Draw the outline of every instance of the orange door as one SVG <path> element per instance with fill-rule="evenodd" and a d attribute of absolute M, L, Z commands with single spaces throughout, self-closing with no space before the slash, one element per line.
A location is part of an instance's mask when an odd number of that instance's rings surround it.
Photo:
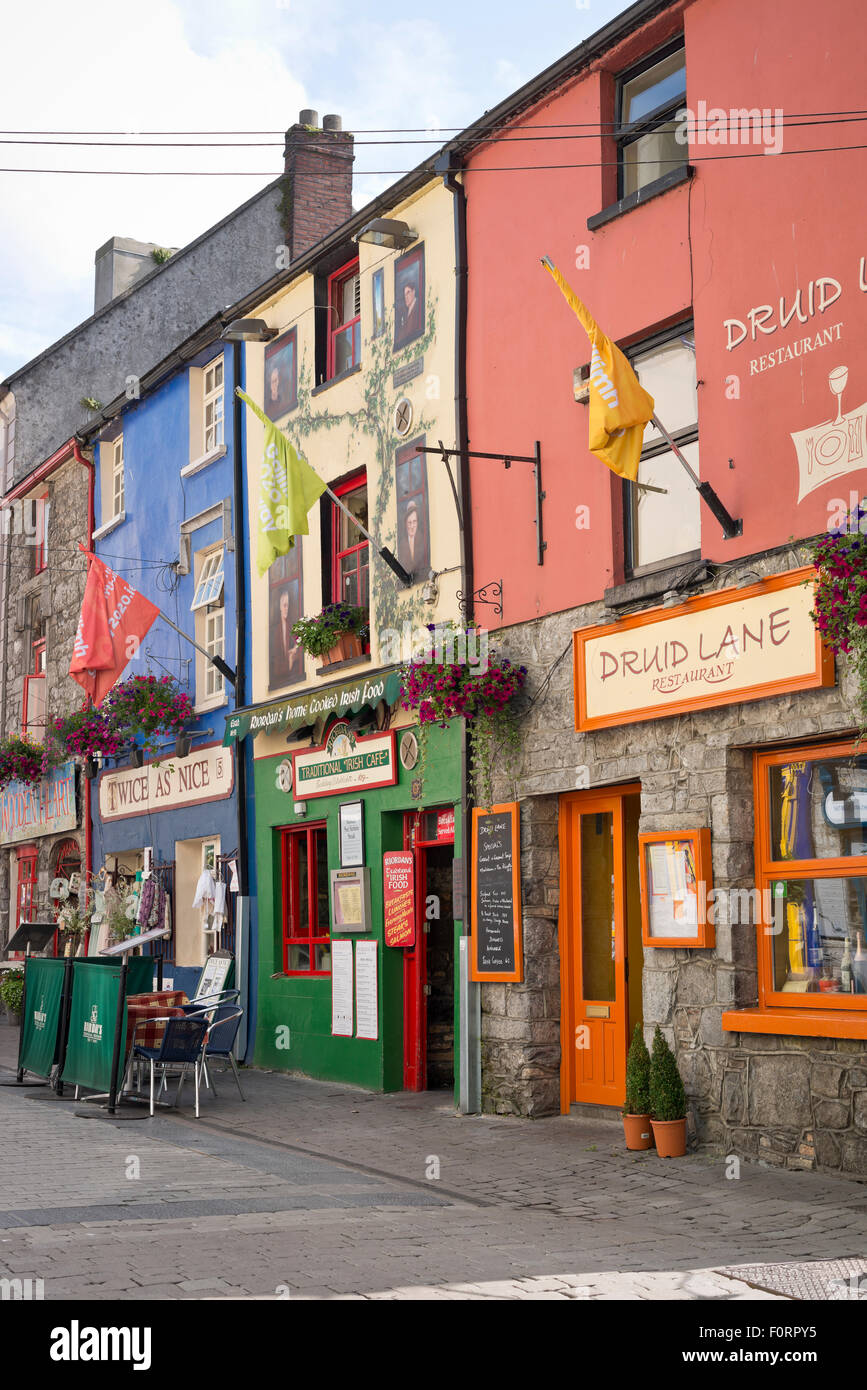
<path fill-rule="evenodd" d="M 561 807 L 561 975 L 563 1002 L 561 1089 L 564 1113 L 572 1103 L 591 1103 L 619 1106 L 625 1101 L 625 1072 L 629 1019 L 627 947 L 627 861 L 625 800 L 636 788 L 602 794 L 578 794 L 562 798 Z"/>

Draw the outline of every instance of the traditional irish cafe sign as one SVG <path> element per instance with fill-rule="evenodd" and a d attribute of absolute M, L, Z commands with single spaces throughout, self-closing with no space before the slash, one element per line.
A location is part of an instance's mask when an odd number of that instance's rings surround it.
<path fill-rule="evenodd" d="M 107 821 L 226 798 L 232 794 L 234 777 L 233 753 L 219 745 L 211 745 L 191 752 L 185 759 L 178 759 L 169 754 L 159 762 L 153 762 L 141 767 L 103 774 L 99 783 L 99 807 L 101 819 Z"/>
<path fill-rule="evenodd" d="M 77 811 L 75 787 L 75 764 L 70 760 L 57 768 L 36 785 L 17 782 L 10 782 L 0 793 L 0 842 L 7 844 L 77 828 Z"/>
<path fill-rule="evenodd" d="M 812 568 L 802 568 L 741 589 L 729 589 L 699 597 L 672 608 L 658 608 L 610 624 L 581 630 L 573 634 L 577 730 L 612 726 L 822 686 L 834 684 L 833 657 L 823 646 L 810 616 L 813 604 Z"/>
<path fill-rule="evenodd" d="M 397 781 L 397 768 L 394 731 L 358 738 L 347 723 L 338 723 L 333 726 L 324 747 L 294 754 L 294 792 L 296 800 L 303 801 L 310 798 L 331 795 L 355 789 L 366 789 L 395 785 Z"/>

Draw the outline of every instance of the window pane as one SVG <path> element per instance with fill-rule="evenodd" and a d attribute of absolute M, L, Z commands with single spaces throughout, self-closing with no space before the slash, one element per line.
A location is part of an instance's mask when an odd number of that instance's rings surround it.
<path fill-rule="evenodd" d="M 288 951 L 287 967 L 290 972 L 295 971 L 309 971 L 310 967 L 310 947 L 307 945 L 290 945 Z"/>
<path fill-rule="evenodd" d="M 336 334 L 334 340 L 334 375 L 355 366 L 353 346 L 354 342 L 352 325 Z"/>
<path fill-rule="evenodd" d="M 688 162 L 688 148 L 686 144 L 679 143 L 676 138 L 676 127 L 671 121 L 623 147 L 623 197 L 632 193 Z"/>
<path fill-rule="evenodd" d="M 292 936 L 306 936 L 310 933 L 309 910 L 308 853 L 307 835 L 295 836 L 295 845 L 297 857 L 297 876 L 298 892 L 296 905 L 297 919 L 292 925 Z"/>
<path fill-rule="evenodd" d="M 352 275 L 342 282 L 340 289 L 339 307 L 340 311 L 340 323 L 347 323 L 356 316 L 356 299 L 358 291 L 358 275 Z"/>
<path fill-rule="evenodd" d="M 774 859 L 797 860 L 867 854 L 867 756 L 862 754 L 856 757 L 809 761 L 796 761 L 769 769 L 771 820 L 770 856 Z"/>
<path fill-rule="evenodd" d="M 329 895 L 329 876 L 327 854 L 327 834 L 324 829 L 316 832 L 315 841 L 315 846 L 317 869 L 317 935 L 323 937 L 328 935 L 330 928 Z"/>
<path fill-rule="evenodd" d="M 772 923 L 766 923 L 765 929 L 773 932 L 774 989 L 787 993 L 840 996 L 867 992 L 867 878 L 854 877 L 776 881 L 772 884 L 770 900 Z"/>
<path fill-rule="evenodd" d="M 314 948 L 315 958 L 314 970 L 320 972 L 329 973 L 331 970 L 331 948 L 330 943 L 326 945 L 316 945 Z"/>
<path fill-rule="evenodd" d="M 613 1001 L 615 997 L 615 936 L 613 841 L 613 812 L 604 812 L 581 816 L 581 927 L 582 949 L 582 990 L 584 1000 Z"/>
<path fill-rule="evenodd" d="M 654 399 L 656 413 L 670 435 L 696 424 L 698 418 L 695 353 L 678 339 L 649 352 L 636 355 L 632 361 L 641 384 Z M 651 422 L 647 424 L 643 439 L 644 447 L 661 439 L 659 432 Z M 683 336 L 691 338 L 691 332 L 685 332 Z"/>
<path fill-rule="evenodd" d="M 363 485 L 340 498 L 352 516 L 357 518 L 366 530 L 368 528 L 367 486 Z M 339 513 L 339 533 L 338 550 L 342 552 L 363 542 L 365 538 L 360 530 L 346 517 L 342 509 Z"/>
<path fill-rule="evenodd" d="M 638 482 L 665 489 L 664 493 L 643 491 L 633 486 L 634 565 L 638 567 L 659 562 L 701 547 L 700 496 L 675 455 L 669 451 L 640 463 Z M 682 452 L 695 472 L 699 473 L 698 442 L 683 446 Z"/>
<path fill-rule="evenodd" d="M 684 49 L 680 49 L 623 85 L 622 96 L 621 119 L 623 124 L 630 124 L 686 94 Z"/>

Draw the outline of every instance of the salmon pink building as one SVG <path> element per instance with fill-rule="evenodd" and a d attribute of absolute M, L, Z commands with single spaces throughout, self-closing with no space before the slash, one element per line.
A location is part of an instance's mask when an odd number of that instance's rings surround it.
<path fill-rule="evenodd" d="M 457 142 L 467 211 L 467 450 L 538 460 L 536 465 L 469 458 L 474 608 L 508 655 L 530 667 L 517 767 L 500 778 L 498 801 L 520 807 L 523 950 L 516 978 L 482 983 L 483 1108 L 531 1115 L 624 1104 L 626 1046 L 636 1023 L 663 1028 L 687 1086 L 690 1131 L 697 1140 L 779 1166 L 867 1173 L 867 758 L 856 742 L 860 716 L 852 664 L 822 648 L 813 621 L 811 542 L 842 523 L 867 487 L 867 249 L 862 212 L 867 153 L 857 119 L 864 81 L 856 54 L 863 17 L 857 0 L 758 6 L 748 0 L 695 0 L 691 3 L 639 3 L 503 104 Z M 588 450 L 589 340 L 540 262 L 547 255 L 628 359 L 655 404 L 634 483 L 616 476 Z"/>

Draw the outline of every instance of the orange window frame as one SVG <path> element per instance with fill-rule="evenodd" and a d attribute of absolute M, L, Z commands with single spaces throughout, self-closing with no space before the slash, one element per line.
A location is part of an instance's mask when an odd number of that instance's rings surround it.
<path fill-rule="evenodd" d="M 815 762 L 852 755 L 856 750 L 855 741 L 844 741 L 754 753 L 755 857 L 755 875 L 760 907 L 757 926 L 758 1002 L 756 1008 L 725 1011 L 722 1017 L 723 1030 L 823 1037 L 867 1038 L 867 995 L 807 993 L 784 993 L 774 988 L 773 961 L 774 923 L 764 921 L 765 890 L 770 890 L 772 902 L 774 881 L 867 877 L 867 854 L 805 859 L 774 859 L 771 836 L 771 810 L 768 771 L 773 767 L 798 762 Z"/>

